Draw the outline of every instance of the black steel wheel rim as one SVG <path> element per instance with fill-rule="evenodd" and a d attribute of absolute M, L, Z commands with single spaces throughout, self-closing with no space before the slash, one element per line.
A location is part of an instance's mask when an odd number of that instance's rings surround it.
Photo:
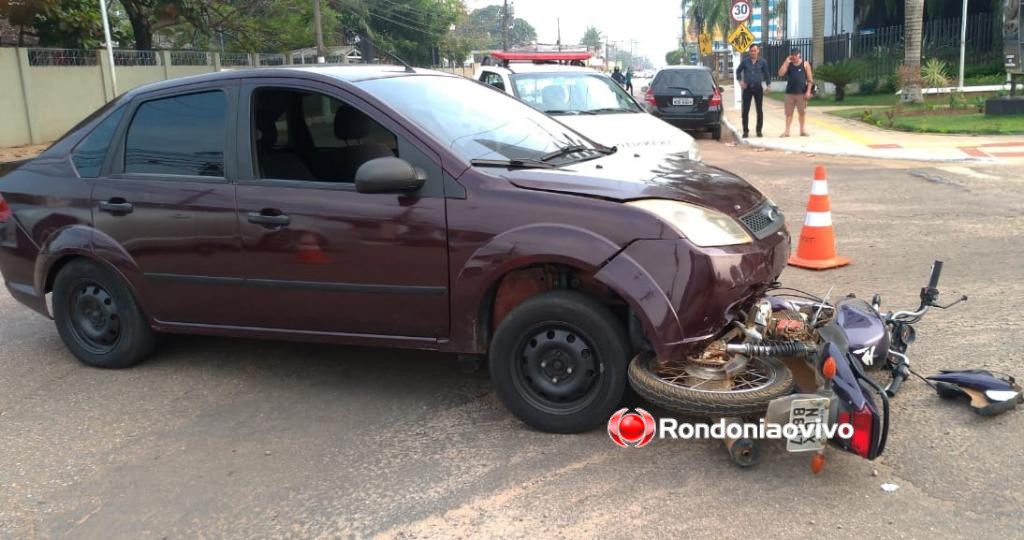
<path fill-rule="evenodd" d="M 91 280 L 78 280 L 71 288 L 72 292 L 67 306 L 72 330 L 78 342 L 85 348 L 95 354 L 107 354 L 116 347 L 121 337 L 121 317 L 115 300 L 103 285 Z"/>
<path fill-rule="evenodd" d="M 543 323 L 526 332 L 516 347 L 512 373 L 514 385 L 521 396 L 536 408 L 552 414 L 572 414 L 585 408 L 593 402 L 597 395 L 603 370 L 603 365 L 600 356 L 583 333 L 567 324 L 559 323 Z"/>

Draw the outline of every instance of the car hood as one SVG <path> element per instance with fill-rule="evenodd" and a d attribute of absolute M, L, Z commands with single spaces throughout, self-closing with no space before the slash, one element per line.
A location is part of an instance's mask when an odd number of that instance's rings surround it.
<path fill-rule="evenodd" d="M 666 152 L 686 151 L 696 146 L 694 139 L 683 131 L 647 113 L 620 113 L 616 114 L 581 115 L 560 115 L 555 118 L 595 141 L 607 146 L 616 146 L 622 151 L 630 151 L 646 149 L 655 149 Z"/>
<path fill-rule="evenodd" d="M 685 154 L 651 150 L 621 150 L 612 155 L 551 169 L 518 169 L 505 171 L 502 175 L 519 188 L 581 195 L 620 201 L 650 198 L 678 200 L 714 209 L 732 216 L 744 215 L 765 200 L 761 192 L 742 178 L 724 170 L 688 159 Z"/>

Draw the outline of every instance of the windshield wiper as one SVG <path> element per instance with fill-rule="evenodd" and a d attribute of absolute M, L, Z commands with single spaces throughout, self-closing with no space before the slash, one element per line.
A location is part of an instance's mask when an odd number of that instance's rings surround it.
<path fill-rule="evenodd" d="M 571 154 L 591 150 L 591 149 L 585 146 L 576 144 L 578 145 L 569 145 L 558 149 L 540 157 L 540 161 L 547 162 L 553 159 L 565 156 Z"/>
<path fill-rule="evenodd" d="M 474 166 L 487 167 L 522 168 L 556 168 L 552 164 L 527 158 L 515 158 L 506 160 L 492 159 L 482 159 L 479 158 L 470 160 L 470 164 Z"/>
<path fill-rule="evenodd" d="M 620 107 L 612 107 L 608 108 L 603 108 L 593 109 L 581 111 L 581 113 L 586 114 L 590 114 L 595 115 L 599 114 L 624 112 L 635 113 L 639 111 L 633 109 Z"/>

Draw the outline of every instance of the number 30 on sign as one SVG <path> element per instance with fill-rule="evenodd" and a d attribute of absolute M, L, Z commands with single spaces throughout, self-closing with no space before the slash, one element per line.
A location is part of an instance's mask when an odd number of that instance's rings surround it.
<path fill-rule="evenodd" d="M 745 0 L 740 0 L 738 1 L 734 0 L 731 9 L 731 16 L 734 21 L 738 23 L 742 23 L 748 20 L 752 13 L 751 6 L 749 2 Z"/>

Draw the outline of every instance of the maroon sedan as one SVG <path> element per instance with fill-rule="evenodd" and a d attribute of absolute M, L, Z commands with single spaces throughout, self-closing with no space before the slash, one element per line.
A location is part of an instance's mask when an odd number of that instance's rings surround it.
<path fill-rule="evenodd" d="M 670 359 L 717 335 L 730 322 L 734 308 L 760 292 L 780 274 L 789 251 L 789 237 L 778 209 L 746 181 L 678 154 L 614 151 L 514 99 L 465 78 L 397 67 L 353 66 L 228 72 L 164 82 L 130 91 L 90 116 L 37 158 L 0 170 L 0 266 L 6 287 L 18 301 L 53 319 L 67 347 L 86 365 L 118 369 L 140 362 L 153 351 L 156 333 L 192 333 L 426 349 L 487 356 L 497 393 L 515 415 L 536 429 L 575 432 L 606 421 L 624 393 L 629 359 L 645 349 Z"/>

